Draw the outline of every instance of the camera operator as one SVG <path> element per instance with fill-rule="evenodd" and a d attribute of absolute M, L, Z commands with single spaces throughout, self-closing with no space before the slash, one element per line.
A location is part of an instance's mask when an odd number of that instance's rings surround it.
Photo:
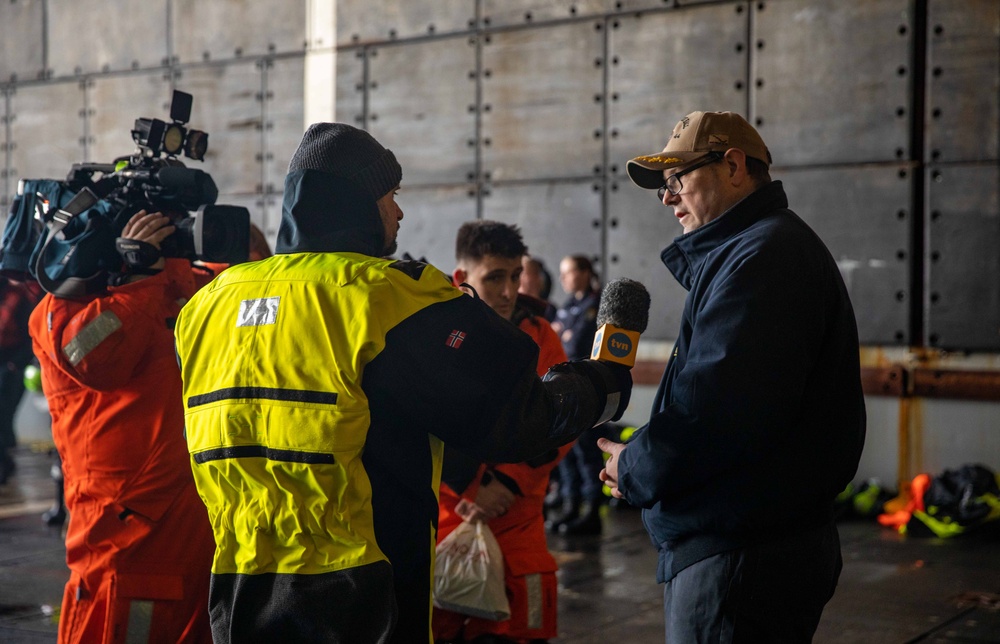
<path fill-rule="evenodd" d="M 180 308 L 204 281 L 187 259 L 157 257 L 162 241 L 175 230 L 171 216 L 139 210 L 127 223 L 120 237 L 150 245 L 155 261 L 145 267 L 132 267 L 104 292 L 74 300 L 46 295 L 30 317 L 30 329 L 42 373 L 42 385 L 50 407 L 54 441 L 63 460 L 66 502 L 71 517 L 66 538 L 67 563 L 71 572 L 64 594 L 59 627 L 59 642 L 211 642 L 207 605 L 213 542 L 211 528 L 193 482 L 184 437 L 181 383 L 173 346 L 173 324 Z"/>

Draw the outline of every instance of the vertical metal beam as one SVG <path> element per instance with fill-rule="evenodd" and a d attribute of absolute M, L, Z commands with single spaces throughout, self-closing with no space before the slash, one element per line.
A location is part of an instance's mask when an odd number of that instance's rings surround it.
<path fill-rule="evenodd" d="M 362 109 L 361 113 L 362 119 L 359 128 L 367 130 L 368 128 L 370 105 L 370 63 L 369 63 L 372 47 L 370 46 L 364 46 L 360 51 L 362 62 Z"/>
<path fill-rule="evenodd" d="M 173 0 L 166 0 L 166 14 L 165 18 L 166 26 L 165 30 L 166 48 L 167 66 L 173 66 L 175 60 L 174 51 L 174 44 L 172 24 L 173 6 Z M 173 89 L 171 86 L 171 95 Z M 171 79 L 171 84 L 174 82 Z"/>
<path fill-rule="evenodd" d="M 79 85 L 82 95 L 82 107 L 80 111 L 80 115 L 82 122 L 82 136 L 80 140 L 83 153 L 81 158 L 86 159 L 91 159 L 90 150 L 90 142 L 91 136 L 90 117 L 91 113 L 90 106 L 90 95 L 93 84 L 93 79 L 89 76 L 85 76 L 79 81 Z"/>
<path fill-rule="evenodd" d="M 173 91 L 177 90 L 177 80 L 180 72 L 175 55 L 174 34 L 172 28 L 173 0 L 167 0 L 166 8 L 167 14 L 166 52 L 164 76 L 162 77 L 167 81 L 168 87 L 168 93 L 172 97 Z"/>
<path fill-rule="evenodd" d="M 337 4 L 336 0 L 306 0 L 306 29 L 304 71 L 304 98 L 303 121 L 304 126 L 317 122 L 336 120 L 343 122 L 352 122 L 350 117 L 336 114 L 337 86 Z"/>
<path fill-rule="evenodd" d="M 482 150 L 483 61 L 483 42 L 484 36 L 481 28 L 482 24 L 482 0 L 472 0 L 474 4 L 474 23 L 471 36 L 475 43 L 475 62 L 474 131 L 473 136 L 474 146 L 474 172 L 476 207 L 475 219 L 479 220 L 483 218 L 484 210 L 483 202 L 485 183 L 483 173 Z"/>
<path fill-rule="evenodd" d="M 269 111 L 267 107 L 269 86 L 269 71 L 273 66 L 273 58 L 265 57 L 258 60 L 260 72 L 259 98 L 260 133 L 258 142 L 259 150 L 257 157 L 259 164 L 258 168 L 260 184 L 262 188 L 261 192 L 265 201 L 274 188 L 267 183 L 266 163 L 269 146 L 268 130 L 274 126 L 268 121 Z"/>
<path fill-rule="evenodd" d="M 755 28 L 755 13 L 752 9 L 752 2 L 748 1 L 744 4 L 744 9 L 747 14 L 747 25 L 744 50 L 746 51 L 744 87 L 746 88 L 744 114 L 748 122 L 753 122 L 757 115 L 751 113 L 751 109 L 755 102 L 756 87 L 755 78 L 756 77 L 755 68 L 756 61 L 753 54 L 755 49 L 752 45 Z"/>
<path fill-rule="evenodd" d="M 270 220 L 271 210 L 269 203 L 272 194 L 283 192 L 283 185 L 277 188 L 268 183 L 268 157 L 271 146 L 269 134 L 273 127 L 273 123 L 269 119 L 270 115 L 269 104 L 269 82 L 270 70 L 273 69 L 274 59 L 269 56 L 258 60 L 261 72 L 260 85 L 260 119 L 261 127 L 258 152 L 260 185 L 262 189 L 259 198 L 260 210 L 262 214 L 261 226 L 264 231 L 269 230 L 273 224 Z"/>
<path fill-rule="evenodd" d="M 609 86 L 610 80 L 611 54 L 610 49 L 609 20 L 606 16 L 603 20 L 602 33 L 602 56 L 604 63 L 601 67 L 602 73 L 601 87 L 602 107 L 602 156 L 600 181 L 601 187 L 600 215 L 601 219 L 600 240 L 600 267 L 601 273 L 606 279 L 609 274 L 610 258 L 608 252 L 609 200 L 608 192 L 611 186 L 610 167 L 610 118 L 609 99 L 612 93 Z"/>
<path fill-rule="evenodd" d="M 925 330 L 924 317 L 929 305 L 925 300 L 928 296 L 925 286 L 930 277 L 925 256 L 927 196 L 925 174 L 926 168 L 924 160 L 925 151 L 926 99 L 927 90 L 926 83 L 927 58 L 929 54 L 927 43 L 928 11 L 928 0 L 913 0 L 914 6 L 912 31 L 911 72 L 912 84 L 910 109 L 911 113 L 910 154 L 912 173 L 912 211 L 910 223 L 911 246 L 910 255 L 910 346 L 925 346 Z"/>
<path fill-rule="evenodd" d="M 50 74 L 49 67 L 49 0 L 43 0 L 42 5 L 42 32 L 41 36 L 42 44 L 42 68 L 39 74 L 40 79 L 48 78 Z"/>
<path fill-rule="evenodd" d="M 3 113 L 2 124 L 4 131 L 4 144 L 1 151 L 3 152 L 2 167 L 0 186 L 3 190 L 3 203 L 6 204 L 8 199 L 12 194 L 10 185 L 11 163 L 11 156 L 9 148 L 11 134 L 10 117 L 10 113 L 11 105 L 9 88 L 4 88 L 0 93 L 2 96 L 2 105 Z M 6 219 L 6 213 L 0 213 Z"/>

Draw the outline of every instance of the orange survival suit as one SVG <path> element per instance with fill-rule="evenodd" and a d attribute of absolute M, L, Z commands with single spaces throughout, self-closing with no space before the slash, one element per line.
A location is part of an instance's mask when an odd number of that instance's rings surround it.
<path fill-rule="evenodd" d="M 66 539 L 67 563 L 71 573 L 64 592 L 58 642 L 212 642 L 207 608 L 211 565 L 215 544 L 204 505 L 196 494 L 184 437 L 181 381 L 173 344 L 172 324 L 183 303 L 196 291 L 196 276 L 187 260 L 168 259 L 162 272 L 84 300 L 59 299 L 47 294 L 30 317 L 30 332 L 42 372 L 42 385 L 51 411 L 53 437 L 62 460 L 70 520 Z"/>
<path fill-rule="evenodd" d="M 462 639 L 470 641 L 481 635 L 490 634 L 517 640 L 546 639 L 557 637 L 557 564 L 548 550 L 544 526 L 543 505 L 551 472 L 575 443 L 570 443 L 528 462 L 492 465 L 479 464 L 467 486 L 458 494 L 449 483 L 449 458 L 464 458 L 450 449 L 445 452 L 444 477 L 440 490 L 438 543 L 462 523 L 463 519 L 454 510 L 461 498 L 474 501 L 485 472 L 517 487 L 515 500 L 506 513 L 488 522 L 504 556 L 505 584 L 511 611 L 510 619 L 499 622 L 473 617 L 435 608 L 432 622 L 435 639 Z M 533 305 L 537 301 L 520 294 L 512 320 L 537 343 L 540 349 L 536 372 L 542 377 L 552 365 L 567 361 L 560 339 Z M 464 482 L 451 479 L 453 486 L 460 487 Z"/>

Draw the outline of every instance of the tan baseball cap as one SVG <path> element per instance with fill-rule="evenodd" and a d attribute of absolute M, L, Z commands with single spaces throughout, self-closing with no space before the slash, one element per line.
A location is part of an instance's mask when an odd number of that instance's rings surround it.
<path fill-rule="evenodd" d="M 771 156 L 759 133 L 739 114 L 732 112 L 708 112 L 696 111 L 687 115 L 677 123 L 669 140 L 662 152 L 635 157 L 627 162 L 626 169 L 631 180 L 640 187 L 648 189 L 659 189 L 664 183 L 663 170 L 688 163 L 713 152 L 724 152 L 731 148 L 738 148 L 748 156 L 759 160 L 770 166 Z"/>

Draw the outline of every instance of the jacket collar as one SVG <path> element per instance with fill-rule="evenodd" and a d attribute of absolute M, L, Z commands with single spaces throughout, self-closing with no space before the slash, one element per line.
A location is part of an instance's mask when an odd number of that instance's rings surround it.
<path fill-rule="evenodd" d="M 788 206 L 787 198 L 780 181 L 772 181 L 758 189 L 734 205 L 720 216 L 695 230 L 677 237 L 672 244 L 662 251 L 661 260 L 685 289 L 690 290 L 695 276 L 707 255 L 727 240 L 750 227 L 768 213 Z"/>

